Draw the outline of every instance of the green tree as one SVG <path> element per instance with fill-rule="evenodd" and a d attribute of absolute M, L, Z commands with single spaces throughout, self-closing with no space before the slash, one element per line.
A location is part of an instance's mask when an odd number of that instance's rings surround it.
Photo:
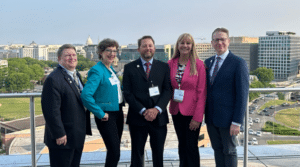
<path fill-rule="evenodd" d="M 33 64 L 35 65 L 31 65 L 30 67 L 34 75 L 34 76 L 31 77 L 31 80 L 41 80 L 43 78 L 44 74 L 44 69 L 38 64 Z"/>
<path fill-rule="evenodd" d="M 5 86 L 7 91 L 21 92 L 22 90 L 30 88 L 30 78 L 28 74 L 24 73 L 15 73 L 17 72 L 13 73 L 8 76 L 7 77 L 5 81 Z"/>
<path fill-rule="evenodd" d="M 274 81 L 274 77 L 273 70 L 269 68 L 264 67 L 260 67 L 250 73 L 253 75 L 256 75 L 258 77 L 259 81 L 265 84 L 266 83 L 270 83 L 273 79 Z"/>
<path fill-rule="evenodd" d="M 253 88 L 264 88 L 264 84 L 259 81 L 255 80 L 250 84 L 250 86 L 248 87 Z M 250 93 L 249 94 L 249 101 L 251 101 L 256 98 L 260 96 L 258 95 L 262 94 L 259 92 L 252 92 Z"/>
<path fill-rule="evenodd" d="M 283 93 L 279 92 L 277 93 L 279 100 L 285 100 L 285 97 Z"/>

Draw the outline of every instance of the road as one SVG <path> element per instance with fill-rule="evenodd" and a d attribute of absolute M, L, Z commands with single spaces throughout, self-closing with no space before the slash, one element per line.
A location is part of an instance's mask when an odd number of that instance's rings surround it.
<path fill-rule="evenodd" d="M 249 134 L 248 139 L 250 142 L 254 137 L 258 140 L 258 144 L 261 145 L 267 145 L 267 141 L 270 140 L 300 140 L 300 136 L 288 136 L 274 135 L 269 132 L 262 132 L 262 136 L 257 136 L 256 134 L 256 131 L 261 131 L 263 126 L 264 126 L 265 122 L 270 121 L 276 122 L 275 118 L 274 117 L 275 114 L 274 113 L 284 109 L 291 108 L 300 107 L 300 105 L 294 104 L 295 105 L 285 106 L 275 106 L 274 104 L 275 108 L 273 109 L 268 109 L 268 111 L 270 114 L 274 116 L 264 116 L 257 114 L 260 112 L 259 108 L 268 101 L 274 99 L 273 97 L 271 98 L 266 98 L 265 96 L 265 99 L 261 99 L 256 103 L 252 104 L 258 106 L 258 108 L 253 114 L 249 114 L 249 118 L 251 117 L 253 121 L 253 124 L 249 129 L 252 129 L 255 133 L 255 134 Z M 243 137 L 244 139 L 244 135 L 245 134 L 241 133 L 238 138 L 240 142 L 240 145 L 242 145 Z M 254 122 L 254 120 L 257 118 L 261 119 L 259 123 Z"/>

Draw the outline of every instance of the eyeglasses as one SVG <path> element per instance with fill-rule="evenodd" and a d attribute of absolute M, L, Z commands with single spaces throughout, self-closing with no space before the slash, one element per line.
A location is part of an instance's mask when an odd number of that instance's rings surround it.
<path fill-rule="evenodd" d="M 218 41 L 224 42 L 229 38 L 217 38 L 212 40 L 215 42 L 220 42 Z"/>
<path fill-rule="evenodd" d="M 106 52 L 113 53 L 117 53 L 119 51 L 117 50 L 105 49 Z"/>

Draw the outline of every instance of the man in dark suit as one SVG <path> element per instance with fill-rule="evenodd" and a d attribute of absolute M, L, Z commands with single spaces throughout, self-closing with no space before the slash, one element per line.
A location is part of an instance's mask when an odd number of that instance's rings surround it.
<path fill-rule="evenodd" d="M 217 54 L 206 60 L 205 61 L 207 69 L 207 101 L 205 115 L 205 119 L 212 146 L 214 150 L 216 166 L 219 167 L 236 167 L 237 165 L 236 137 L 240 131 L 240 126 L 242 125 L 247 103 L 249 87 L 249 76 L 246 62 L 241 58 L 235 55 L 228 50 L 228 47 L 230 42 L 228 29 L 222 28 L 217 28 L 212 34 L 212 45 L 216 51 Z"/>
<path fill-rule="evenodd" d="M 41 102 L 43 114 L 46 122 L 45 128 L 44 143 L 49 147 L 50 165 L 52 167 L 79 167 L 86 133 L 91 135 L 90 116 L 89 111 L 86 111 L 80 98 L 80 94 L 83 87 L 83 83 L 79 74 L 75 69 L 77 65 L 77 57 L 75 47 L 69 44 L 65 44 L 58 49 L 58 60 L 59 64 L 56 70 L 51 73 L 47 78 L 44 83 Z"/>
<path fill-rule="evenodd" d="M 169 77 L 169 68 L 167 64 L 154 59 L 153 58 L 155 52 L 154 39 L 150 36 L 145 36 L 138 40 L 138 50 L 142 57 L 124 66 L 123 85 L 124 96 L 129 105 L 127 120 L 127 125 L 128 123 L 130 132 L 132 149 L 131 152 L 131 167 L 144 167 L 144 148 L 149 133 L 150 136 L 150 144 L 152 149 L 153 167 L 163 167 L 163 153 L 167 130 L 166 124 L 169 122 L 166 107 L 171 97 L 171 87 Z"/>

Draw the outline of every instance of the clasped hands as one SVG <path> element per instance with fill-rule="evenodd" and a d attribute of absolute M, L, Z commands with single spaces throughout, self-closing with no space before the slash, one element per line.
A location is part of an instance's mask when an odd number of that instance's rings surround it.
<path fill-rule="evenodd" d="M 150 109 L 145 110 L 143 114 L 143 115 L 147 121 L 152 121 L 156 119 L 158 113 L 159 113 L 158 109 L 154 108 L 150 108 Z"/>

